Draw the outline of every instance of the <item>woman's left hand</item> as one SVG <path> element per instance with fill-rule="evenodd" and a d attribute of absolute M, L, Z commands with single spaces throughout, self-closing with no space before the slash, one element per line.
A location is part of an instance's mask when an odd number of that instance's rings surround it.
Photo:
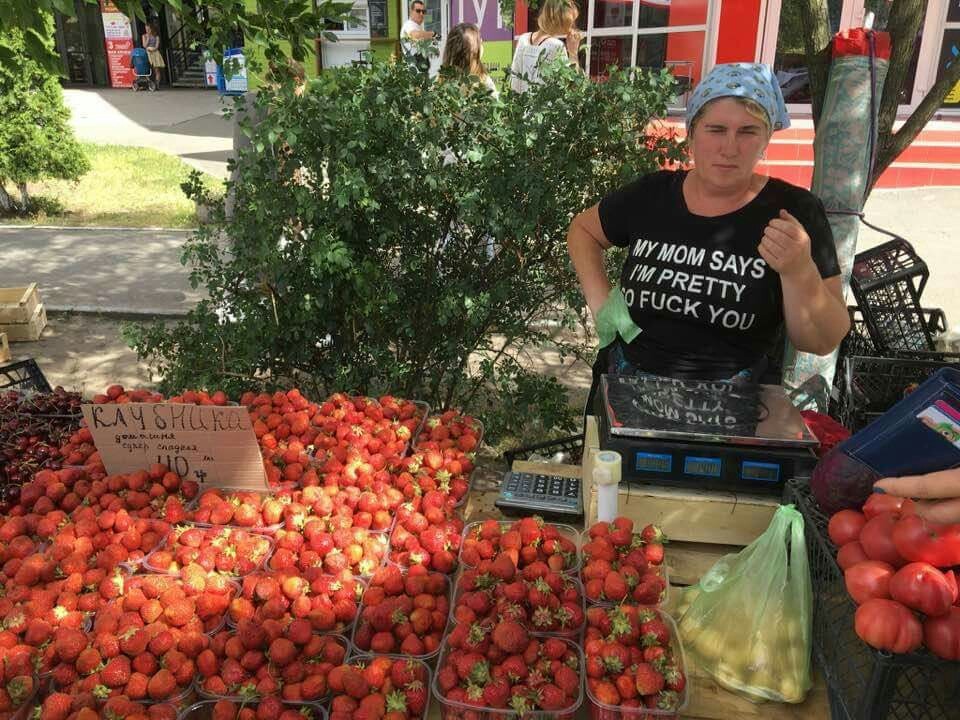
<path fill-rule="evenodd" d="M 769 266 L 782 276 L 788 276 L 807 271 L 813 264 L 810 249 L 811 242 L 808 234 L 800 222 L 785 210 L 781 210 L 779 218 L 772 219 L 765 229 L 759 248 L 759 253 Z"/>

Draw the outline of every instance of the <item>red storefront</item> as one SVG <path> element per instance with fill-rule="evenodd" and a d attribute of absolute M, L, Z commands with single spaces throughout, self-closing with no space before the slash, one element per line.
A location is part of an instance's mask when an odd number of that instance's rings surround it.
<path fill-rule="evenodd" d="M 714 64 L 739 61 L 760 61 L 774 66 L 795 122 L 793 128 L 777 134 L 768 152 L 767 170 L 772 174 L 803 185 L 809 182 L 813 160 L 809 97 L 796 0 L 578 0 L 581 10 L 579 22 L 590 48 L 583 61 L 590 76 L 600 80 L 609 64 L 625 67 L 671 68 L 683 89 L 690 89 Z M 941 112 L 881 179 L 880 186 L 960 185 L 960 91 L 960 86 L 948 96 Z M 949 64 L 960 59 L 960 0 L 929 0 L 923 28 L 916 42 L 910 81 L 902 99 L 900 117 L 906 118 Z M 875 29 L 884 29 L 890 8 L 888 0 L 827 0 L 828 14 L 833 31 L 861 26 L 867 12 L 875 13 Z M 527 12 L 522 0 L 518 0 L 516 34 L 535 28 L 535 13 Z M 678 99 L 678 115 L 687 95 L 684 91 Z"/>

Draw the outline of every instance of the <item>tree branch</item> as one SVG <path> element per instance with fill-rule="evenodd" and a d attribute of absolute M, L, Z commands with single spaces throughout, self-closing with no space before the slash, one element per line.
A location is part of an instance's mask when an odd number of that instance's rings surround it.
<path fill-rule="evenodd" d="M 960 62 L 955 62 L 948 69 L 943 78 L 932 87 L 918 106 L 896 133 L 884 133 L 880 138 L 876 165 L 870 181 L 871 189 L 880 176 L 914 140 L 941 106 L 946 96 L 960 80 Z"/>
<path fill-rule="evenodd" d="M 880 148 L 886 145 L 891 134 L 902 92 L 910 71 L 919 31 L 926 8 L 926 0 L 893 0 L 889 18 L 887 24 L 892 43 L 891 55 L 881 97 L 878 123 Z"/>
<path fill-rule="evenodd" d="M 828 17 L 826 0 L 800 0 L 799 7 L 801 24 L 804 41 L 804 50 L 810 81 L 812 111 L 815 127 L 818 121 L 828 81 L 831 58 L 830 54 L 831 32 Z"/>

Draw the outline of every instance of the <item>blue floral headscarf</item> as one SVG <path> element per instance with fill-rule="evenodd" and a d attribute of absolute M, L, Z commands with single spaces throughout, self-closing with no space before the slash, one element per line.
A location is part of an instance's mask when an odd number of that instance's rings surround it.
<path fill-rule="evenodd" d="M 686 129 L 690 132 L 692 120 L 704 105 L 713 100 L 725 97 L 738 97 L 753 100 L 765 110 L 773 131 L 784 129 L 790 126 L 789 116 L 779 83 L 769 65 L 757 63 L 732 63 L 716 65 L 694 89 L 686 110 Z"/>

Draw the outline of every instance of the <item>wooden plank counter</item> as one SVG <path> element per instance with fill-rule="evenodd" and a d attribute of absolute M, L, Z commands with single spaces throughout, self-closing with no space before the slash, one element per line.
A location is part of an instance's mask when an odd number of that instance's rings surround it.
<path fill-rule="evenodd" d="M 720 687 L 687 657 L 687 668 L 689 695 L 688 707 L 681 717 L 687 720 L 829 720 L 830 714 L 826 687 L 820 673 L 814 672 L 814 684 L 803 703 L 795 705 L 776 703 L 754 703 Z M 672 599 L 676 598 L 681 587 L 695 583 L 722 555 L 739 551 L 743 545 L 765 529 L 772 512 L 767 501 L 752 508 L 746 504 L 739 507 L 747 514 L 739 517 L 752 518 L 753 525 L 729 522 L 736 513 L 717 505 L 705 514 L 696 515 L 701 519 L 695 533 L 704 533 L 703 524 L 711 517 L 722 519 L 730 529 L 722 537 L 734 544 L 718 544 L 705 542 L 671 541 L 666 548 L 666 561 L 669 569 Z M 505 517 L 494 504 L 497 498 L 502 471 L 480 467 L 475 474 L 473 488 L 464 512 L 466 523 L 489 518 L 501 519 Z M 564 465 L 516 463 L 515 468 L 551 474 L 579 476 L 580 468 Z M 682 503 L 686 508 L 687 519 L 696 514 L 696 499 L 686 498 Z M 431 697 L 430 720 L 440 720 L 441 714 L 439 702 Z M 586 720 L 590 715 L 585 705 L 577 714 L 577 720 Z M 635 502 L 641 502 L 641 497 L 634 493 Z M 764 522 L 759 519 L 765 515 L 768 519 Z M 661 490 L 650 490 L 655 495 Z"/>

